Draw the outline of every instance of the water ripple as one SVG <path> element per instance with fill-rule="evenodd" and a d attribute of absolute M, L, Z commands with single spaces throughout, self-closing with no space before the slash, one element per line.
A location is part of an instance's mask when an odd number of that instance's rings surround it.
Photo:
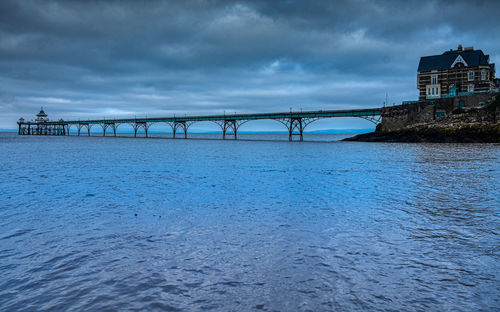
<path fill-rule="evenodd" d="M 23 137 L 0 133 L 0 157 L 3 167 L 0 176 L 0 310 L 11 311 L 49 310 L 130 310 L 191 311 L 195 310 L 338 311 L 493 311 L 499 307 L 499 210 L 500 147 L 493 144 L 377 144 L 349 142 L 289 144 L 269 135 L 265 141 L 137 140 L 127 138 Z M 318 140 L 333 141 L 335 136 L 318 135 Z"/>

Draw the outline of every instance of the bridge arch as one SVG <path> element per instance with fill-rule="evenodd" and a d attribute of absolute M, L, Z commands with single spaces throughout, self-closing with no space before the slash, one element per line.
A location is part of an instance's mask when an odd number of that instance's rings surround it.
<path fill-rule="evenodd" d="M 73 124 L 67 124 L 67 129 L 66 127 L 67 131 L 67 134 L 68 136 L 72 133 L 70 132 L 72 127 L 75 126 L 75 129 L 77 129 L 77 125 Z"/>
<path fill-rule="evenodd" d="M 93 126 L 93 124 L 89 123 L 82 123 L 84 122 L 77 124 L 77 135 L 80 136 L 82 130 L 85 129 L 87 130 L 88 136 L 91 136 L 91 129 Z"/>
<path fill-rule="evenodd" d="M 223 120 L 211 121 L 217 124 L 221 128 L 222 132 L 222 139 L 224 140 L 226 139 L 226 135 L 233 135 L 235 140 L 237 139 L 238 131 L 241 125 L 242 125 L 250 121 L 251 120 L 239 120 L 229 119 L 225 119 Z"/>
<path fill-rule="evenodd" d="M 120 125 L 113 122 L 105 122 L 98 125 L 102 126 L 101 127 L 103 131 L 103 136 L 106 136 L 106 132 L 108 128 L 109 129 L 113 131 L 113 135 L 116 136 L 117 127 Z"/>

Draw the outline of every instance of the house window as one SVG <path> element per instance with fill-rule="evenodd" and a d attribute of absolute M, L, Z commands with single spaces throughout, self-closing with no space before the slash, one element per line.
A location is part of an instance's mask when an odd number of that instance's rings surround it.
<path fill-rule="evenodd" d="M 473 81 L 474 79 L 474 71 L 469 71 L 468 79 L 469 81 Z"/>
<path fill-rule="evenodd" d="M 486 72 L 487 71 L 483 70 L 481 72 L 481 80 L 486 80 Z"/>
<path fill-rule="evenodd" d="M 474 85 L 472 84 L 471 83 L 468 87 L 468 92 L 473 92 L 474 90 Z"/>
<path fill-rule="evenodd" d="M 431 80 L 431 84 L 437 84 L 437 75 L 432 75 Z"/>

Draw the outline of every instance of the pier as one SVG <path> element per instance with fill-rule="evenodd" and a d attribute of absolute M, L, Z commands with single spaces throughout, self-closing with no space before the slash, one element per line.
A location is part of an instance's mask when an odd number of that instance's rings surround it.
<path fill-rule="evenodd" d="M 287 128 L 289 136 L 289 141 L 292 141 L 294 136 L 299 136 L 299 141 L 303 141 L 303 131 L 308 125 L 317 120 L 326 118 L 349 117 L 357 117 L 365 119 L 377 125 L 382 120 L 382 108 L 373 108 L 369 109 L 339 110 L 328 110 L 270 113 L 219 115 L 172 117 L 133 118 L 113 119 L 75 120 L 65 120 L 51 121 L 46 118 L 47 115 L 41 110 L 36 121 L 25 121 L 22 117 L 18 122 L 18 135 L 70 135 L 70 128 L 75 127 L 79 136 L 85 133 L 89 136 L 91 135 L 91 128 L 95 126 L 102 128 L 102 135 L 106 136 L 107 132 L 112 133 L 113 136 L 117 136 L 117 129 L 120 125 L 129 124 L 134 128 L 134 138 L 142 131 L 147 138 L 150 126 L 157 123 L 165 123 L 172 127 L 174 139 L 179 132 L 183 133 L 184 138 L 188 138 L 188 130 L 191 125 L 198 122 L 208 121 L 218 124 L 222 131 L 222 139 L 226 139 L 227 136 L 232 136 L 236 141 L 240 126 L 252 120 L 274 120 L 279 122 Z"/>

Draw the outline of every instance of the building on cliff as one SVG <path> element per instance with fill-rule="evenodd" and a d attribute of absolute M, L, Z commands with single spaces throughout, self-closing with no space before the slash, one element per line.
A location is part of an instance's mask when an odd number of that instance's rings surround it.
<path fill-rule="evenodd" d="M 495 81 L 495 64 L 489 62 L 489 55 L 485 55 L 482 50 L 476 50 L 472 47 L 463 48 L 460 44 L 456 50 L 450 50 L 438 55 L 427 56 L 421 57 L 418 68 L 417 79 L 417 87 L 419 90 L 419 100 L 433 99 L 437 98 L 455 96 L 459 93 L 466 92 L 491 91 L 496 88 Z"/>

